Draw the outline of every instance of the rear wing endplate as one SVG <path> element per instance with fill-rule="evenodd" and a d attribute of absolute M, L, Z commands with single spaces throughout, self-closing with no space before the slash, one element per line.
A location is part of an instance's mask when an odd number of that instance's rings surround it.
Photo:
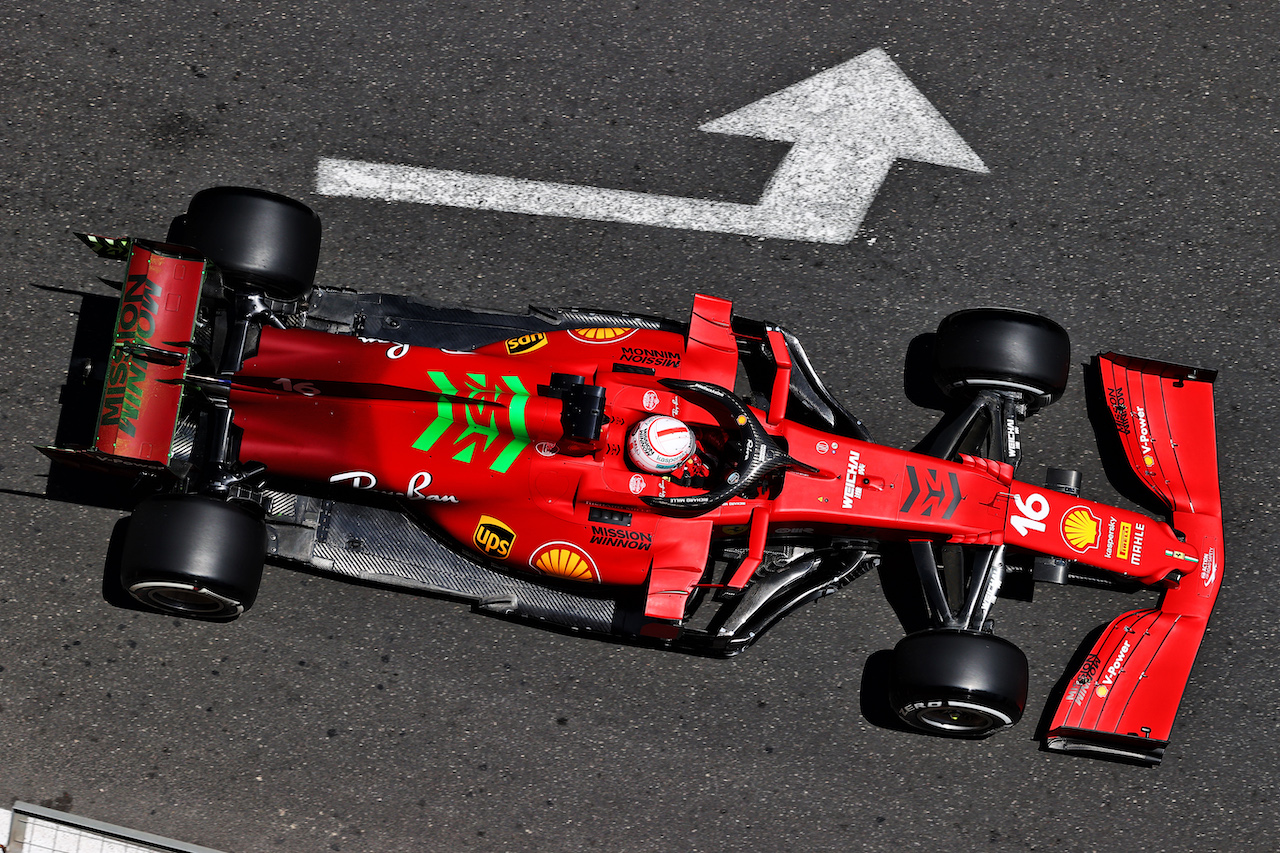
<path fill-rule="evenodd" d="M 100 256 L 126 260 L 127 272 L 122 287 L 92 451 L 97 458 L 128 460 L 130 465 L 170 463 L 188 361 L 206 270 L 205 259 L 191 250 L 171 245 L 78 234 Z"/>

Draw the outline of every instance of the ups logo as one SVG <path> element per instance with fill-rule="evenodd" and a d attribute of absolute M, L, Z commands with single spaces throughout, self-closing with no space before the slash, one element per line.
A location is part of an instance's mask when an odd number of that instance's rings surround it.
<path fill-rule="evenodd" d="M 515 532 L 497 519 L 483 514 L 473 534 L 473 544 L 483 553 L 503 560 L 509 555 L 516 536 Z"/>
<path fill-rule="evenodd" d="M 530 333 L 519 337 L 505 340 L 505 347 L 508 354 L 514 356 L 534 351 L 546 345 L 547 341 L 547 335 L 542 333 Z"/>

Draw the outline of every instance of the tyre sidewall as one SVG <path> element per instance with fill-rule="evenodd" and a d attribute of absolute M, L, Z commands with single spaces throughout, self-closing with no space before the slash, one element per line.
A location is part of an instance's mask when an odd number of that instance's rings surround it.
<path fill-rule="evenodd" d="M 122 585 L 127 589 L 141 583 L 193 584 L 237 603 L 242 610 L 248 610 L 256 600 L 266 553 L 266 527 L 260 516 L 240 506 L 201 496 L 172 495 L 152 498 L 141 503 L 130 519 L 120 559 Z M 140 597 L 144 604 L 154 607 L 156 603 Z M 180 614 L 201 617 L 198 611 Z M 227 613 L 213 615 L 225 619 Z"/>
<path fill-rule="evenodd" d="M 982 737 L 1019 721 L 1025 709 L 1028 685 L 1028 669 L 1025 655 L 1013 643 L 993 635 L 962 631 L 932 630 L 907 636 L 895 646 L 890 696 L 895 712 L 910 725 L 933 733 L 961 737 Z M 936 709 L 950 708 L 973 712 L 983 708 L 994 724 L 984 731 L 947 731 L 921 720 L 921 714 Z"/>
<path fill-rule="evenodd" d="M 258 287 L 277 298 L 290 299 L 302 296 L 312 287 L 318 262 L 321 234 L 320 218 L 307 206 L 288 197 L 256 189 L 237 187 L 215 187 L 196 193 L 179 227 L 183 240 L 198 250 L 223 272 L 225 280 L 233 284 L 239 281 Z"/>
<path fill-rule="evenodd" d="M 1067 385 L 1071 368 L 1069 336 L 1061 326 L 1041 315 L 1012 309 L 971 309 L 948 315 L 939 326 L 934 342 L 934 377 L 939 386 L 950 395 L 972 393 L 973 388 L 1006 386 L 1013 388 L 1025 388 L 1032 397 L 1039 398 L 1046 404 L 1060 398 Z"/>

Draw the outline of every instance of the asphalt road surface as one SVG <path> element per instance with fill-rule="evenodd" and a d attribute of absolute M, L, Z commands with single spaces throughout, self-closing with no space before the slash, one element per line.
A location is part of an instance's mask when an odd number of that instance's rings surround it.
<path fill-rule="evenodd" d="M 19 0 L 0 26 L 0 281 L 5 340 L 0 361 L 0 804 L 20 799 L 226 850 L 662 851 L 1270 849 L 1280 845 L 1277 728 L 1277 338 L 1280 10 L 1270 3 L 736 2 L 110 2 Z M 1143 599 L 1043 586 L 1033 603 L 1000 602 L 997 627 L 1031 658 L 1031 710 L 1019 727 L 983 742 L 945 741 L 877 726 L 858 699 L 865 663 L 902 631 L 873 575 L 791 616 L 742 657 L 723 662 L 578 639 L 479 616 L 456 604 L 269 567 L 256 608 L 233 625 L 202 624 L 111 608 L 100 596 L 102 560 L 118 511 L 43 500 L 48 465 L 30 446 L 53 439 L 78 300 L 35 285 L 100 292 L 105 268 L 73 240 L 71 230 L 158 237 L 194 191 L 213 184 L 254 184 L 307 200 L 327 223 L 319 282 L 518 310 L 527 304 L 607 306 L 684 317 L 697 291 L 735 299 L 738 314 L 774 320 L 797 332 L 828 383 L 884 443 L 912 445 L 933 419 L 904 398 L 902 360 L 909 342 L 955 308 L 996 303 L 1043 311 L 1071 330 L 1076 361 L 1109 349 L 1215 368 L 1227 550 L 1224 585 L 1162 767 L 1148 769 L 1042 752 L 1033 738 L 1040 707 L 1085 633 Z M 318 163 L 337 158 L 753 205 L 789 151 L 790 142 L 700 131 L 698 127 L 875 49 L 883 49 L 987 167 L 982 171 L 898 160 L 850 242 L 830 243 L 317 194 Z M 1027 425 L 1025 480 L 1051 465 L 1081 468 L 1089 497 L 1122 501 L 1102 475 L 1077 375 L 1063 401 Z"/>

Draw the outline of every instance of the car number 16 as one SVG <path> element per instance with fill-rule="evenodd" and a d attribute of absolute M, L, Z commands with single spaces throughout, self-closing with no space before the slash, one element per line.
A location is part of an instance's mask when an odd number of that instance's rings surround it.
<path fill-rule="evenodd" d="M 1050 513 L 1050 503 L 1044 495 L 1037 493 L 1032 493 L 1025 499 L 1020 495 L 1014 493 L 1013 498 L 1017 513 L 1010 516 L 1009 522 L 1020 535 L 1027 536 L 1029 531 L 1045 532 L 1046 528 L 1044 520 Z"/>

